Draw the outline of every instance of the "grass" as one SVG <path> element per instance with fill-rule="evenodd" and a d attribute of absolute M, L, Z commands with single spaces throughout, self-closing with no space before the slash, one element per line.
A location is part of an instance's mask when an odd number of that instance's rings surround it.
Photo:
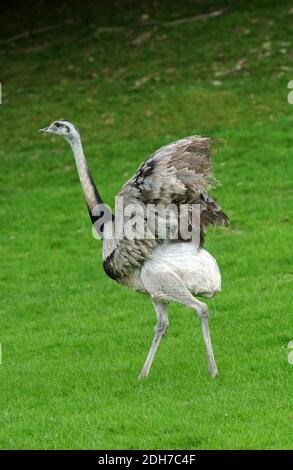
<path fill-rule="evenodd" d="M 1 305 L 0 316 L 3 362 L 0 368 L 0 449 L 225 449 L 292 449 L 292 369 L 287 360 L 287 343 L 293 339 L 292 308 L 291 304 L 293 275 L 291 260 L 292 207 L 293 107 L 287 103 L 287 84 L 293 77 L 291 2 L 253 1 L 249 2 L 173 1 L 156 4 L 144 1 L 130 8 L 123 2 L 111 8 L 104 2 L 85 2 L 81 10 L 75 2 L 35 6 L 18 13 L 4 9 L 0 19 L 1 38 L 72 19 L 62 27 L 1 46 L 0 61 L 3 102 L 0 107 L 1 207 Z M 223 185 L 214 193 L 233 222 L 227 230 L 210 230 L 205 246 L 217 258 L 223 274 L 223 292 L 209 302 L 212 338 L 221 378 L 213 382 L 208 376 L 200 326 L 192 312 L 176 304 L 170 307 L 170 329 L 159 350 L 148 380 L 140 383 L 136 380 L 152 338 L 155 315 L 148 300 L 117 285 L 104 275 L 101 264 L 101 245 L 93 239 L 70 150 L 62 140 L 43 139 L 36 130 L 61 117 L 72 120 L 80 127 L 93 176 L 106 201 L 113 205 L 115 194 L 150 152 L 170 141 L 195 133 L 224 138 L 214 162 L 215 174 Z M 148 27 L 152 37 L 136 48 L 131 43 L 144 29 L 130 29 L 117 33 L 99 33 L 98 26 L 131 25 L 142 13 L 159 20 L 170 20 L 222 8 L 227 7 L 220 17 L 176 27 Z"/>

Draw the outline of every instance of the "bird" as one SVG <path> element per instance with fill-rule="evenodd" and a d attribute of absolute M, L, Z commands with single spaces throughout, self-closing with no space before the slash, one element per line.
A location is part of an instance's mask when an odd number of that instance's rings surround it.
<path fill-rule="evenodd" d="M 215 140 L 209 137 L 196 135 L 187 137 L 164 146 L 156 151 L 141 164 L 133 176 L 124 185 L 117 195 L 129 211 L 122 215 L 122 222 L 135 227 L 139 222 L 146 223 L 145 209 L 159 205 L 163 207 L 172 206 L 168 220 L 169 236 L 163 237 L 158 232 L 158 224 L 151 232 L 151 237 L 131 237 L 115 232 L 118 218 L 121 222 L 121 210 L 113 215 L 111 209 L 104 202 L 91 175 L 82 145 L 79 129 L 71 122 L 62 119 L 51 123 L 48 127 L 39 130 L 43 133 L 63 136 L 72 149 L 81 186 L 92 224 L 102 241 L 103 268 L 106 274 L 112 279 L 130 289 L 147 295 L 153 304 L 157 319 L 154 336 L 144 364 L 138 378 L 142 379 L 148 376 L 159 345 L 169 326 L 168 307 L 171 302 L 181 304 L 193 310 L 200 321 L 206 352 L 208 371 L 213 379 L 219 375 L 214 355 L 209 327 L 208 305 L 197 297 L 211 298 L 221 290 L 221 274 L 216 260 L 204 247 L 205 235 L 208 227 L 215 225 L 228 225 L 229 219 L 217 202 L 207 193 L 215 184 L 212 168 L 212 156 L 211 147 Z M 194 204 L 199 210 L 199 220 L 198 225 L 199 241 L 179 235 L 172 238 L 170 234 L 181 215 L 175 210 L 185 205 L 187 209 L 188 226 L 190 230 L 190 209 Z M 138 216 L 131 208 L 140 207 L 145 211 Z M 191 231 L 195 228 L 192 224 Z"/>

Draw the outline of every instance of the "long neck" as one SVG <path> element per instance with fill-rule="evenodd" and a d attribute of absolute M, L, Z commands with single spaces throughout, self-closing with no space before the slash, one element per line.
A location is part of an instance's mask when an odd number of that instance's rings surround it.
<path fill-rule="evenodd" d="M 80 181 L 84 196 L 91 220 L 101 238 L 103 238 L 104 224 L 102 221 L 106 222 L 113 219 L 112 213 L 105 205 L 96 187 L 88 167 L 81 142 L 80 137 L 76 137 L 71 141 L 69 141 L 71 147 L 74 154 L 76 164 Z"/>

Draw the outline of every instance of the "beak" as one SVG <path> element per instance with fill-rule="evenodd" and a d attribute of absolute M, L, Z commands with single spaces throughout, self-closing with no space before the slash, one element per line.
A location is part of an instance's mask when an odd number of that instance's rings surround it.
<path fill-rule="evenodd" d="M 48 133 L 48 126 L 47 128 L 39 129 L 39 132 L 42 133 Z"/>

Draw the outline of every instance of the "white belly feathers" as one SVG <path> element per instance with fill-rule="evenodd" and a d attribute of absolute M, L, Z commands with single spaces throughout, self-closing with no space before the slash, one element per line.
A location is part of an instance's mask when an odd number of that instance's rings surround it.
<path fill-rule="evenodd" d="M 203 248 L 197 248 L 191 243 L 183 243 L 166 244 L 157 246 L 154 251 L 152 259 L 146 261 L 142 269 L 146 269 L 150 273 L 153 269 L 156 273 L 161 272 L 163 277 L 164 273 L 171 271 L 178 276 L 184 283 L 190 292 L 196 295 L 201 294 L 210 297 L 221 290 L 221 275 L 216 260 Z"/>

